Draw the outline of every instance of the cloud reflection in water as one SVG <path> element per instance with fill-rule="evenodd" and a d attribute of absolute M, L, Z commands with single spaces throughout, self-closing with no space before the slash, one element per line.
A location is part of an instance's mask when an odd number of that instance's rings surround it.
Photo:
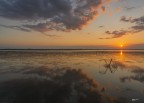
<path fill-rule="evenodd" d="M 29 71 L 22 72 L 26 75 L 32 75 L 34 76 L 29 76 L 26 78 L 16 79 L 7 81 L 0 84 L 0 103 L 5 103 L 3 102 L 10 103 L 124 103 L 124 101 L 115 98 L 107 95 L 102 92 L 102 88 L 97 81 L 91 78 L 81 70 L 72 69 L 68 68 L 69 69 L 64 68 L 60 69 L 39 68 L 35 69 L 29 69 Z"/>

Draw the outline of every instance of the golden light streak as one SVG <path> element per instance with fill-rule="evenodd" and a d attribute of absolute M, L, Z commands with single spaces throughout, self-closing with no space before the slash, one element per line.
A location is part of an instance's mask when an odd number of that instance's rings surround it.
<path fill-rule="evenodd" d="M 121 49 L 120 55 L 123 55 L 123 51 Z"/>

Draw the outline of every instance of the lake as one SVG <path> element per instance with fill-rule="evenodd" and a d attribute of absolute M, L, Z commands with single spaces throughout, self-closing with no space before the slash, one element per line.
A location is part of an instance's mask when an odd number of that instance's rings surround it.
<path fill-rule="evenodd" d="M 0 103 L 144 103 L 144 50 L 0 50 Z"/>

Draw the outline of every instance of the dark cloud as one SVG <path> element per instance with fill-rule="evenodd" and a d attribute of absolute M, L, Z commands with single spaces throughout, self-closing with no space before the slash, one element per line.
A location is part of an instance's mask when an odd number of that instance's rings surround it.
<path fill-rule="evenodd" d="M 122 16 L 120 20 L 124 22 L 126 22 L 135 23 L 140 25 L 144 24 L 144 16 L 138 18 L 134 18 L 134 19 L 131 17 L 127 18 L 124 16 Z"/>
<path fill-rule="evenodd" d="M 121 31 L 114 30 L 116 31 L 111 31 L 113 32 L 109 31 L 104 32 L 107 34 L 112 35 L 112 37 L 100 38 L 98 39 L 109 39 L 118 38 L 128 34 L 132 32 L 125 30 L 119 30 Z"/>
<path fill-rule="evenodd" d="M 132 32 L 136 33 L 134 32 L 139 32 L 144 31 L 144 25 L 138 25 L 130 27 L 135 31 Z"/>
<path fill-rule="evenodd" d="M 130 32 L 123 30 L 119 30 L 121 31 L 112 31 L 114 32 L 107 31 L 104 33 L 108 34 L 112 34 L 113 35 L 112 38 L 118 38 L 128 34 Z"/>
<path fill-rule="evenodd" d="M 140 32 L 144 30 L 144 16 L 138 18 L 134 18 L 134 19 L 131 17 L 127 18 L 124 16 L 122 16 L 120 20 L 123 22 L 128 22 L 129 23 L 136 24 L 134 26 L 130 27 L 131 31 L 131 32 L 135 33 L 136 32 Z"/>
<path fill-rule="evenodd" d="M 99 15 L 98 10 L 100 9 L 104 11 L 105 11 L 105 7 L 102 5 L 108 2 L 111 0 L 0 0 L 0 16 L 5 18 L 17 20 L 24 20 L 28 21 L 26 25 L 23 25 L 19 28 L 25 28 L 36 31 L 43 32 L 47 32 L 51 30 L 63 30 L 61 31 L 73 30 L 82 29 L 88 22 L 92 20 L 98 15 Z"/>
<path fill-rule="evenodd" d="M 130 7 L 126 7 L 124 8 L 128 11 L 130 11 L 136 8 L 137 7 L 132 6 Z"/>
<path fill-rule="evenodd" d="M 141 16 L 143 17 L 132 19 L 131 21 L 133 24 L 133 22 L 140 25 L 144 24 L 144 16 Z"/>
<path fill-rule="evenodd" d="M 103 28 L 106 27 L 102 25 L 100 26 L 99 27 L 99 28 Z"/>
<path fill-rule="evenodd" d="M 124 16 L 122 16 L 120 20 L 121 21 L 126 22 L 130 22 L 132 18 L 133 17 L 129 17 L 128 19 Z"/>
<path fill-rule="evenodd" d="M 131 17 L 127 18 L 124 16 L 122 16 L 120 20 L 122 22 L 135 24 L 128 29 L 126 30 L 117 30 L 110 32 L 112 31 L 107 31 L 104 33 L 109 34 L 113 36 L 109 38 L 110 37 L 104 38 L 99 38 L 102 39 L 108 39 L 117 38 L 121 37 L 125 35 L 132 34 L 144 31 L 144 16 L 138 18 L 134 18 L 134 19 Z"/>

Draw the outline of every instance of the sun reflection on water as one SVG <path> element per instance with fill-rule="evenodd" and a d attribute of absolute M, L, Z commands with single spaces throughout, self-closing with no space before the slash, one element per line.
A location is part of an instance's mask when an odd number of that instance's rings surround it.
<path fill-rule="evenodd" d="M 121 57 L 123 54 L 123 50 L 121 50 L 120 53 Z"/>

